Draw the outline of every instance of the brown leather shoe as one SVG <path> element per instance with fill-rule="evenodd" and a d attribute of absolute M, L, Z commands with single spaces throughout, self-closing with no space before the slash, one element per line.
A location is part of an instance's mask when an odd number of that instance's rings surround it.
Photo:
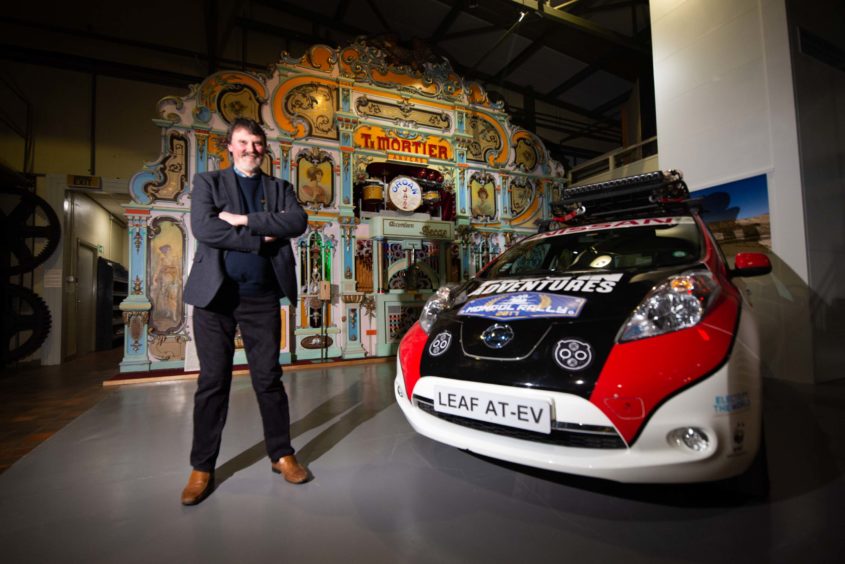
<path fill-rule="evenodd" d="M 181 503 L 186 506 L 195 505 L 204 500 L 214 490 L 214 478 L 213 473 L 193 470 L 185 487 L 182 493 L 181 499 Z"/>
<path fill-rule="evenodd" d="M 309 477 L 308 469 L 299 464 L 294 455 L 283 456 L 278 462 L 271 463 L 272 472 L 283 475 L 284 479 L 289 482 L 295 484 L 300 484 L 306 482 Z"/>

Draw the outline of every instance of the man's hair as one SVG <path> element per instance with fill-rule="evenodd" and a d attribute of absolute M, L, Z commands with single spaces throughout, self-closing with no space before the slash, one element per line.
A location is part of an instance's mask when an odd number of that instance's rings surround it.
<path fill-rule="evenodd" d="M 266 134 L 262 127 L 254 120 L 247 118 L 239 117 L 232 122 L 227 132 L 225 141 L 227 145 L 231 143 L 234 132 L 239 129 L 245 129 L 251 134 L 261 137 L 263 145 L 266 145 Z"/>

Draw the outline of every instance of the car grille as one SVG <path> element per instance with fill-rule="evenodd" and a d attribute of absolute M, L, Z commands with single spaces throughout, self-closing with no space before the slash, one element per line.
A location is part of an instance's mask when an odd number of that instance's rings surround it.
<path fill-rule="evenodd" d="M 414 394 L 414 404 L 423 411 L 448 422 L 481 431 L 524 440 L 570 447 L 604 449 L 625 449 L 626 445 L 623 440 L 613 428 L 590 425 L 582 425 L 570 423 L 552 422 L 552 433 L 546 434 L 439 412 L 434 409 L 433 400 Z"/>

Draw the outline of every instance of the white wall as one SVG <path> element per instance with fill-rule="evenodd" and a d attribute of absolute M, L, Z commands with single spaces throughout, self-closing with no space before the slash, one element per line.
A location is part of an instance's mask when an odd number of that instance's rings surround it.
<path fill-rule="evenodd" d="M 67 191 L 67 175 L 47 174 L 39 184 L 39 194 L 55 209 L 62 221 L 62 243 L 46 262 L 35 270 L 34 291 L 43 297 L 51 311 L 52 329 L 44 345 L 32 357 L 40 358 L 43 365 L 60 364 L 65 357 L 75 353 L 76 349 L 73 329 L 77 321 L 74 306 L 76 299 L 76 286 L 67 279 L 75 274 L 75 252 L 77 241 L 83 241 L 97 247 L 99 256 L 126 266 L 128 257 L 128 231 L 122 219 L 114 217 L 83 192 Z"/>
<path fill-rule="evenodd" d="M 807 271 L 796 123 L 784 0 L 652 0 L 651 12 L 657 119 L 661 166 L 682 169 L 692 190 L 704 188 L 765 173 L 768 179 L 774 250 L 806 283 Z"/>
<path fill-rule="evenodd" d="M 762 324 L 764 361 L 776 377 L 810 382 L 813 378 L 808 299 L 808 268 L 794 97 L 785 0 L 651 0 L 651 14 L 657 124 L 661 167 L 681 169 L 692 191 L 760 174 L 767 175 L 775 268 L 773 277 L 751 284 L 757 294 Z M 784 334 L 784 327 L 790 327 L 788 339 Z"/>

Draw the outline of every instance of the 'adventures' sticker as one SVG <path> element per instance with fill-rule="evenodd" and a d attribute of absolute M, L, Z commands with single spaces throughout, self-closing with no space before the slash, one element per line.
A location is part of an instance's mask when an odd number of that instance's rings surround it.
<path fill-rule="evenodd" d="M 623 273 L 614 273 L 612 274 L 594 274 L 575 276 L 552 277 L 514 280 L 510 279 L 486 281 L 468 295 L 478 295 L 494 293 L 498 294 L 510 292 L 568 292 L 591 293 L 609 293 L 613 291 L 616 285 L 623 278 Z"/>

